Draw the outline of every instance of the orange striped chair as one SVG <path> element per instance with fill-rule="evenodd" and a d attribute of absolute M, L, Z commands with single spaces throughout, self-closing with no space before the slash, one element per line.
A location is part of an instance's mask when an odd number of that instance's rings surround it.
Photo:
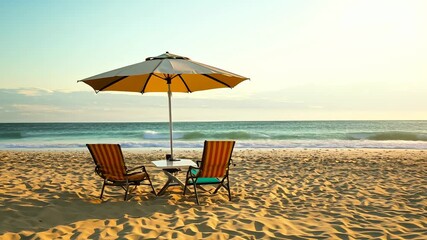
<path fill-rule="evenodd" d="M 152 187 L 152 191 L 156 196 L 156 193 L 149 176 L 144 166 L 139 166 L 132 169 L 127 169 L 122 152 L 121 148 L 119 144 L 86 144 L 91 154 L 96 166 L 95 171 L 98 175 L 104 179 L 100 197 L 102 199 L 105 186 L 107 185 L 112 186 L 121 186 L 125 191 L 125 195 L 124 199 L 126 202 L 130 186 L 135 186 L 133 190 L 135 190 L 138 185 L 148 185 Z M 141 170 L 137 172 L 133 172 L 138 169 Z M 140 183 L 145 181 L 148 183 Z"/>
<path fill-rule="evenodd" d="M 229 183 L 229 167 L 231 159 L 232 153 L 235 143 L 235 141 L 204 141 L 204 148 L 202 158 L 202 160 L 198 162 L 199 167 L 190 167 L 187 172 L 184 190 L 184 196 L 187 189 L 187 185 L 193 185 L 197 204 L 201 204 L 199 202 L 197 191 L 197 186 L 202 185 L 212 184 L 218 185 L 213 193 L 217 193 L 220 188 L 223 187 L 228 190 L 229 199 L 231 202 L 231 195 Z"/>

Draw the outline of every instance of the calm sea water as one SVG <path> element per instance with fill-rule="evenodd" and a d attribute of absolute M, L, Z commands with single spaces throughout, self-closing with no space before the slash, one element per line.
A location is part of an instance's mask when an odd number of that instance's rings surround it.
<path fill-rule="evenodd" d="M 241 148 L 379 148 L 402 149 L 427 149 L 427 121 L 270 121 L 264 122 L 182 122 L 174 123 L 174 148 L 202 148 L 204 140 L 215 139 L 233 139 L 237 141 L 236 147 Z M 0 149 L 27 148 L 53 149 L 58 148 L 84 148 L 86 143 L 120 143 L 123 148 L 169 148 L 169 130 L 168 123 L 0 123 Z"/>

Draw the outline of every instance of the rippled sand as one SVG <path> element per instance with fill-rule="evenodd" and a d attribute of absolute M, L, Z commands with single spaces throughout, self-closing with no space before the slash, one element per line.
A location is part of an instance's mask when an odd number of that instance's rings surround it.
<path fill-rule="evenodd" d="M 62 238 L 83 239 L 114 238 L 137 239 L 167 239 L 174 238 L 197 239 L 203 238 L 220 239 L 284 239 L 425 239 L 427 235 L 427 150 L 413 150 L 310 149 L 312 150 L 236 150 L 233 156 L 235 164 L 230 173 L 233 199 L 230 203 L 224 189 L 217 195 L 201 193 L 201 206 L 195 205 L 193 193 L 183 197 L 180 187 L 171 188 L 165 195 L 157 197 L 149 193 L 147 186 L 141 186 L 127 202 L 122 201 L 123 191 L 117 188 L 107 187 L 103 202 L 98 199 L 102 181 L 94 172 L 94 165 L 89 153 L 84 151 L 0 151 L 0 239 L 39 238 L 43 239 Z M 149 161 L 163 158 L 166 152 L 161 150 L 135 152 L 123 149 L 128 167 L 145 164 L 156 189 L 160 189 L 166 180 L 166 176 Z M 188 150 L 179 150 L 176 155 L 183 158 L 199 159 L 202 151 Z M 179 176 L 184 179 L 184 172 Z"/>

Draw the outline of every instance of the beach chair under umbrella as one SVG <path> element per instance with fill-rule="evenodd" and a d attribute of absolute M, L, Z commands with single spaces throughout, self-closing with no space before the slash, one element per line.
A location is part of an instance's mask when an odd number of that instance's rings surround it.
<path fill-rule="evenodd" d="M 171 92 L 192 92 L 211 89 L 222 88 L 232 88 L 241 82 L 250 78 L 245 77 L 211 66 L 193 61 L 186 57 L 175 55 L 168 52 L 156 57 L 149 57 L 143 62 L 113 70 L 78 81 L 83 82 L 91 86 L 96 92 L 103 91 L 114 91 L 137 92 L 143 93 L 150 92 L 168 92 L 169 118 L 170 144 L 171 160 L 173 160 L 173 132 L 171 102 Z"/>

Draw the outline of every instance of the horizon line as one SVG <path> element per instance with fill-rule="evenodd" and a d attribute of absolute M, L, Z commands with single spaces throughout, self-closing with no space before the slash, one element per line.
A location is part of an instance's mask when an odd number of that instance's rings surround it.
<path fill-rule="evenodd" d="M 369 119 L 358 119 L 354 120 L 348 119 L 338 119 L 332 120 L 322 119 L 324 120 L 318 119 L 320 120 L 202 120 L 198 121 L 198 120 L 194 121 L 188 120 L 190 121 L 173 121 L 172 123 L 199 123 L 222 122 L 340 122 L 351 121 L 355 122 L 374 121 L 427 121 L 427 119 L 373 119 L 375 120 Z M 29 121 L 22 122 L 16 121 L 18 122 L 0 122 L 0 124 L 13 124 L 46 123 L 46 124 L 51 123 L 170 123 L 167 121 L 68 121 L 70 122 L 64 121 L 41 121 L 27 122 Z"/>

